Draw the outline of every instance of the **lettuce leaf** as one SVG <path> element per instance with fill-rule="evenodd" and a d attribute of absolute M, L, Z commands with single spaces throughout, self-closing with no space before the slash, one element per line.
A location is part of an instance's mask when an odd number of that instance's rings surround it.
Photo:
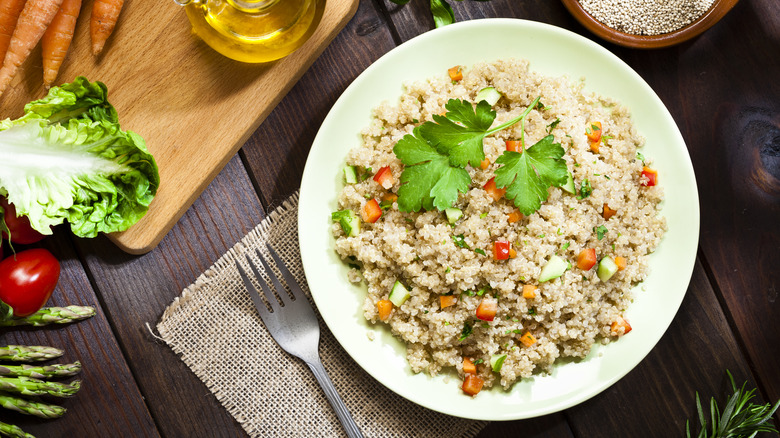
<path fill-rule="evenodd" d="M 33 228 L 43 234 L 52 234 L 51 227 L 67 221 L 75 235 L 83 237 L 95 237 L 99 231 L 107 233 L 125 230 L 135 223 L 146 213 L 159 185 L 158 168 L 144 141 L 138 134 L 120 129 L 116 110 L 107 100 L 107 88 L 102 82 L 89 82 L 85 77 L 78 77 L 72 82 L 51 89 L 46 97 L 26 104 L 24 116 L 14 120 L 8 119 L 0 121 L 0 194 L 5 195 L 16 208 L 17 214 L 27 216 Z"/>

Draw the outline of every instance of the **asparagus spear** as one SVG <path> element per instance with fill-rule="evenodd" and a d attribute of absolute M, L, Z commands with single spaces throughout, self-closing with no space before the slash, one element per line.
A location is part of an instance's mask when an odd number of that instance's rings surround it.
<path fill-rule="evenodd" d="M 42 418 L 56 418 L 60 417 L 65 413 L 66 409 L 61 406 L 33 401 L 11 396 L 0 392 L 0 406 L 7 409 L 24 414 L 36 416 Z"/>
<path fill-rule="evenodd" d="M 23 376 L 41 379 L 65 377 L 69 377 L 78 374 L 81 369 L 81 365 L 78 361 L 71 364 L 32 365 L 25 364 L 19 365 L 0 365 L 0 376 L 17 377 Z"/>
<path fill-rule="evenodd" d="M 29 396 L 33 396 L 48 395 L 56 397 L 72 397 L 80 388 L 80 381 L 77 380 L 67 384 L 56 382 L 50 382 L 38 379 L 27 377 L 0 377 L 0 389 L 6 392 Z"/>
<path fill-rule="evenodd" d="M 17 426 L 0 422 L 0 435 L 9 437 L 14 438 L 35 438 L 33 435 L 26 433 L 20 428 Z"/>
<path fill-rule="evenodd" d="M 36 312 L 28 316 L 20 318 L 0 318 L 0 326 L 16 326 L 23 325 L 42 326 L 52 324 L 63 324 L 75 322 L 94 316 L 96 312 L 94 307 L 86 306 L 74 306 L 41 308 Z"/>
<path fill-rule="evenodd" d="M 30 362 L 43 361 L 59 357 L 63 355 L 64 351 L 53 347 L 40 346 L 6 345 L 8 346 L 0 347 L 0 360 L 19 362 Z"/>

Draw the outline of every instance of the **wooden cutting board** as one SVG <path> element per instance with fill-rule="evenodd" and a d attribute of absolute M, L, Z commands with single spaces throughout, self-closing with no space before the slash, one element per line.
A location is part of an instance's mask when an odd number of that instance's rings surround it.
<path fill-rule="evenodd" d="M 124 251 L 140 255 L 153 249 L 319 55 L 357 10 L 359 0 L 319 0 L 320 23 L 310 40 L 290 56 L 269 64 L 244 64 L 225 58 L 192 35 L 184 9 L 170 0 L 126 0 L 116 29 L 100 57 L 93 57 L 88 30 L 92 0 L 85 0 L 74 39 L 57 82 L 68 82 L 78 75 L 103 82 L 108 86 L 109 100 L 117 109 L 122 129 L 138 132 L 145 140 L 159 167 L 161 182 L 157 195 L 145 217 L 127 231 L 108 235 Z M 21 116 L 25 103 L 43 96 L 40 50 L 36 50 L 0 100 L 0 118 Z"/>

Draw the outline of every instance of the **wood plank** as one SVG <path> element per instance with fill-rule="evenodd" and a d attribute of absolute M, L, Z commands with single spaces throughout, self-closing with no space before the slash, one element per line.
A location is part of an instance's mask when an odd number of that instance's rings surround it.
<path fill-rule="evenodd" d="M 78 248 L 99 291 L 110 319 L 151 412 L 157 421 L 162 435 L 173 437 L 206 436 L 244 436 L 243 431 L 205 386 L 164 343 L 157 342 L 148 332 L 145 323 L 155 326 L 166 306 L 228 249 L 263 219 L 262 208 L 240 160 L 235 156 L 154 251 L 142 257 L 126 255 L 105 238 L 77 241 Z"/>
<path fill-rule="evenodd" d="M 456 22 L 484 18 L 494 18 L 499 17 L 524 19 L 543 22 L 567 28 L 579 26 L 573 18 L 559 2 L 546 0 L 519 1 L 515 0 L 492 0 L 490 1 L 452 1 L 448 2 L 453 9 Z M 403 42 L 435 28 L 429 4 L 425 1 L 411 1 L 405 5 L 398 5 L 388 0 L 381 0 L 398 37 Z"/>
<path fill-rule="evenodd" d="M 249 136 L 306 70 L 354 13 L 358 0 L 331 0 L 317 3 L 317 16 L 321 18 L 313 35 L 302 47 L 288 57 L 271 63 L 245 64 L 224 57 L 193 36 L 184 10 L 172 1 L 127 1 L 104 54 L 92 56 L 87 13 L 82 14 L 71 49 L 58 81 L 68 82 L 79 75 L 105 82 L 109 88 L 111 102 L 117 107 L 123 127 L 137 132 L 144 137 L 160 168 L 161 185 L 147 215 L 137 225 L 122 233 L 112 234 L 111 239 L 125 250 L 136 254 L 151 250 L 244 143 Z M 1 99 L 0 116 L 19 115 L 25 102 L 43 96 L 39 55 L 37 51 Z M 92 2 L 84 2 L 84 11 L 90 11 Z"/>
<path fill-rule="evenodd" d="M 691 283 L 681 307 L 666 334 L 645 359 L 632 371 L 614 385 L 590 400 L 566 411 L 576 436 L 648 436 L 648 431 L 652 431 L 652 436 L 684 436 L 686 419 L 690 419 L 697 425 L 695 393 L 699 392 L 703 402 L 707 403 L 712 395 L 723 401 L 725 393 L 730 390 L 725 373 L 727 369 L 731 371 L 739 385 L 746 380 L 756 387 L 749 366 L 740 349 L 707 278 L 701 263 L 697 262 Z M 620 342 L 630 342 L 630 333 Z M 725 402 L 719 401 L 721 408 Z"/>
<path fill-rule="evenodd" d="M 57 286 L 47 305 L 52 306 L 77 305 L 91 305 L 97 309 L 97 315 L 87 320 L 65 326 L 33 328 L 4 328 L 0 337 L 0 344 L 46 345 L 64 349 L 64 357 L 46 363 L 70 363 L 81 360 L 82 371 L 77 378 L 82 380 L 82 386 L 77 395 L 60 403 L 68 410 L 63 417 L 55 420 L 45 420 L 0 409 L 0 421 L 18 425 L 26 432 L 38 436 L 53 436 L 55 427 L 59 436 L 115 436 L 117 431 L 132 431 L 135 437 L 155 437 L 159 434 L 110 326 L 106 316 L 66 233 L 59 233 L 42 241 L 40 246 L 49 249 L 61 263 L 61 275 Z"/>
<path fill-rule="evenodd" d="M 491 422 L 478 434 L 477 438 L 514 438 L 521 436 L 524 438 L 575 438 L 568 424 L 566 417 L 561 413 L 555 413 L 546 416 L 519 421 L 503 422 Z"/>
<path fill-rule="evenodd" d="M 242 149 L 253 179 L 262 194 L 265 205 L 275 205 L 282 201 L 299 188 L 303 169 L 309 149 L 323 119 L 347 85 L 377 58 L 395 46 L 384 20 L 371 1 L 362 1 L 355 16 L 253 135 Z"/>

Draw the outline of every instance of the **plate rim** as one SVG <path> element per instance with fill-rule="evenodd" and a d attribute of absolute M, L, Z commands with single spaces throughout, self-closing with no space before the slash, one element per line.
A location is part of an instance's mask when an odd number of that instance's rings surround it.
<path fill-rule="evenodd" d="M 330 124 L 348 96 L 360 89 L 363 82 L 386 63 L 422 41 L 441 39 L 451 32 L 466 32 L 482 26 L 516 26 L 553 32 L 577 44 L 583 44 L 622 65 L 621 74 L 633 75 L 633 80 L 641 83 L 647 96 L 658 102 L 663 110 L 661 114 L 674 129 L 673 135 L 684 150 L 687 160 L 681 164 L 690 178 L 691 190 L 695 201 L 690 206 L 689 215 L 695 218 L 693 229 L 688 230 L 694 234 L 692 249 L 686 260 L 676 264 L 686 281 L 684 290 L 674 297 L 679 299 L 673 303 L 672 310 L 662 322 L 661 336 L 649 343 L 643 344 L 645 350 L 634 363 L 608 378 L 599 380 L 599 384 L 583 394 L 550 405 L 544 408 L 524 410 L 520 412 L 493 415 L 484 413 L 473 415 L 422 401 L 402 388 L 400 384 L 373 372 L 366 365 L 360 354 L 342 340 L 339 331 L 334 329 L 334 322 L 326 312 L 320 312 L 325 322 L 337 341 L 358 365 L 381 384 L 402 397 L 424 407 L 449 415 L 476 420 L 505 421 L 536 417 L 560 411 L 583 402 L 597 395 L 621 379 L 638 365 L 658 343 L 678 312 L 690 283 L 694 269 L 700 229 L 699 197 L 692 162 L 679 129 L 668 110 L 659 97 L 637 72 L 622 60 L 597 43 L 569 30 L 545 23 L 513 18 L 486 18 L 457 23 L 421 34 L 394 48 L 375 61 L 354 80 L 346 88 L 334 104 L 323 121 L 313 142 L 303 173 L 299 198 L 298 222 L 299 232 L 304 229 L 303 224 L 307 222 L 307 203 L 310 196 L 308 188 L 312 186 L 311 180 L 317 166 L 311 158 L 316 148 L 321 148 L 324 127 Z M 299 245 L 304 271 L 308 279 L 315 270 L 304 238 L 299 238 Z M 312 297 L 320 310 L 324 295 L 314 292 L 323 288 L 309 281 Z M 398 97 L 402 93 L 404 80 L 398 82 Z M 358 134 L 363 125 L 356 127 L 354 134 Z M 330 234 L 329 230 L 318 230 Z M 334 237 L 327 236 L 332 243 Z M 376 101 L 374 107 L 382 102 Z M 663 245 L 663 239 L 658 248 Z"/>

